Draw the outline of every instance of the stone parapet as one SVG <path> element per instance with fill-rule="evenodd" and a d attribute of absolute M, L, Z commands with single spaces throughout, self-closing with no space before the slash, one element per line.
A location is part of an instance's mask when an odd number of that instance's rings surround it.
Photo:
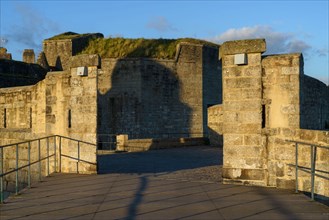
<path fill-rule="evenodd" d="M 225 55 L 230 55 L 244 53 L 262 53 L 266 51 L 266 44 L 265 39 L 253 39 L 251 40 L 240 40 L 224 42 L 221 46 L 220 51 L 222 57 Z"/>
<path fill-rule="evenodd" d="M 84 66 L 88 67 L 89 66 L 95 66 L 99 68 L 100 68 L 101 64 L 101 60 L 99 55 L 97 54 L 91 55 L 85 54 L 81 54 L 83 55 L 78 55 L 71 57 L 70 62 L 70 64 L 69 64 L 71 68 L 79 67 Z"/>

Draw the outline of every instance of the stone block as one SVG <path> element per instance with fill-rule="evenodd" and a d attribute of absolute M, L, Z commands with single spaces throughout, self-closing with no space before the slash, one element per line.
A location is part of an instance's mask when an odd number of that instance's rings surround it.
<path fill-rule="evenodd" d="M 265 174 L 263 169 L 247 169 L 231 168 L 227 168 L 223 167 L 223 171 L 222 174 L 223 178 L 231 179 L 235 179 L 252 180 L 264 180 L 265 178 Z"/>
<path fill-rule="evenodd" d="M 240 134 L 225 134 L 224 139 L 224 144 L 227 145 L 243 145 L 243 136 L 242 134 L 238 135 Z"/>
<path fill-rule="evenodd" d="M 262 53 L 266 51 L 266 46 L 265 39 L 254 39 L 250 40 L 244 40 L 228 41 L 223 43 L 220 48 L 220 52 L 222 57 L 226 55 L 238 54 L 243 53 Z"/>
<path fill-rule="evenodd" d="M 277 178 L 276 182 L 276 186 L 279 188 L 288 189 L 295 189 L 295 180 L 293 179 L 289 179 Z"/>
<path fill-rule="evenodd" d="M 261 65 L 261 61 L 262 57 L 260 53 L 252 53 L 248 54 L 248 66 L 258 66 Z M 249 69 L 251 67 L 247 68 Z"/>
<path fill-rule="evenodd" d="M 282 67 L 281 72 L 283 75 L 299 75 L 299 66 L 297 67 Z M 290 80 L 290 77 L 289 78 Z"/>
<path fill-rule="evenodd" d="M 245 157 L 235 153 L 231 153 L 235 151 L 228 150 L 225 152 L 229 152 L 224 156 L 224 166 L 227 167 L 235 168 L 254 169 L 259 169 L 264 167 L 265 160 L 261 157 Z"/>
<path fill-rule="evenodd" d="M 261 79 L 260 77 L 256 78 L 250 78 L 245 77 L 243 78 L 227 78 L 223 80 L 223 86 L 227 88 L 261 88 Z"/>
<path fill-rule="evenodd" d="M 252 100 L 240 101 L 226 101 L 224 100 L 223 110 L 224 112 L 224 121 L 225 119 L 225 113 L 229 111 L 235 112 L 242 111 L 257 111 L 261 112 L 262 108 L 261 103 L 261 99 L 256 99 L 256 98 Z"/>
<path fill-rule="evenodd" d="M 315 131 L 309 130 L 300 130 L 300 137 L 298 137 L 302 140 L 307 141 L 315 141 L 315 140 L 317 136 Z"/>
<path fill-rule="evenodd" d="M 81 54 L 83 55 L 79 55 L 71 57 L 70 62 L 70 67 L 73 68 L 84 66 L 88 67 L 93 66 L 100 67 L 101 65 L 101 60 L 98 54 L 89 55 L 87 54 Z"/>
<path fill-rule="evenodd" d="M 223 129 L 223 135 L 231 133 L 232 134 L 261 134 L 261 129 L 262 131 L 261 124 L 257 123 L 258 124 L 252 123 L 244 124 L 230 123 L 226 123 L 224 120 Z M 225 114 L 224 117 L 225 119 Z"/>
<path fill-rule="evenodd" d="M 244 145 L 247 145 L 258 146 L 262 144 L 262 136 L 258 135 L 244 135 Z"/>
<path fill-rule="evenodd" d="M 223 57 L 222 56 L 222 61 L 223 67 L 232 66 L 234 65 L 234 55 L 227 55 Z M 223 76 L 224 74 L 224 69 L 226 68 L 223 68 Z"/>
<path fill-rule="evenodd" d="M 253 99 L 261 99 L 262 97 L 262 93 L 261 88 L 255 88 L 257 89 L 251 88 L 239 88 L 237 89 L 232 89 L 224 91 L 223 96 L 223 98 L 224 100 L 237 101 L 241 100 L 242 101 Z"/>
<path fill-rule="evenodd" d="M 265 152 L 264 151 L 264 147 L 260 146 L 245 146 L 229 145 L 229 142 L 226 142 L 225 140 L 226 135 L 224 135 L 224 146 L 225 144 L 224 151 L 224 156 L 227 152 L 227 156 L 233 156 L 235 155 L 240 157 L 243 158 L 251 157 L 252 158 L 263 158 Z"/>

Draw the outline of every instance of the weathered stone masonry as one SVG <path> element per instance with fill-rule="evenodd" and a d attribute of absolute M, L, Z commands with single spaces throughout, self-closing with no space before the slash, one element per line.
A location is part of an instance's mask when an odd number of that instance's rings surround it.
<path fill-rule="evenodd" d="M 220 65 L 218 59 L 218 48 L 209 48 L 202 45 L 181 44 L 179 52 L 176 56 L 178 60 L 167 60 L 136 58 L 114 59 L 102 59 L 102 68 L 100 71 L 98 84 L 99 96 L 98 100 L 99 116 L 99 125 L 98 130 L 100 134 L 107 133 L 118 134 L 127 134 L 131 137 L 138 138 L 153 138 L 170 137 L 203 136 L 207 131 L 207 107 L 210 105 L 220 103 L 221 92 L 220 83 Z"/>
<path fill-rule="evenodd" d="M 136 138 L 148 138 L 143 145 L 145 149 L 162 146 L 158 144 L 154 145 L 151 138 L 176 137 L 209 134 L 212 144 L 219 145 L 224 142 L 224 157 L 223 172 L 224 182 L 290 188 L 295 187 L 294 154 L 294 145 L 286 140 L 291 139 L 329 145 L 329 132 L 310 129 L 327 129 L 329 122 L 329 86 L 303 74 L 303 58 L 301 54 L 290 54 L 261 56 L 266 49 L 265 39 L 225 42 L 221 47 L 221 62 L 218 58 L 218 48 L 199 44 L 183 43 L 179 46 L 175 60 L 167 60 L 144 58 L 106 58 L 100 59 L 98 55 L 75 55 L 87 41 L 83 38 L 83 44 L 78 44 L 79 39 L 61 40 L 48 40 L 44 42 L 45 53 L 41 56 L 44 69 L 49 65 L 51 69 L 63 69 L 63 71 L 48 73 L 45 79 L 32 86 L 5 88 L 0 89 L 0 125 L 1 145 L 52 134 L 59 134 L 94 143 L 101 140 L 98 134 L 124 134 Z M 326 176 L 329 171 L 329 151 L 319 150 L 317 154 L 317 168 Z M 316 176 L 315 193 L 328 197 L 329 181 Z M 300 161 L 301 166 L 310 167 L 310 149 L 301 145 Z M 307 172 L 299 172 L 300 189 L 307 192 L 310 188 L 310 178 Z M 86 147 L 82 155 L 95 161 L 95 151 Z M 77 70 L 82 67 L 87 68 L 88 76 L 77 76 Z M 134 147 L 139 147 L 141 141 L 129 142 Z M 86 164 L 85 171 L 96 169 Z M 67 159 L 68 164 L 73 162 Z"/>
<path fill-rule="evenodd" d="M 303 74 L 303 58 L 301 54 L 293 54 L 260 56 L 266 49 L 265 40 L 249 40 L 226 42 L 221 46 L 221 52 L 223 64 L 223 103 L 221 107 L 223 116 L 222 125 L 222 131 L 224 138 L 224 153 L 223 176 L 225 182 L 289 188 L 295 188 L 295 180 L 294 166 L 295 152 L 294 145 L 286 140 L 298 140 L 327 145 L 329 144 L 329 131 L 303 130 L 299 128 L 318 129 L 324 129 L 328 120 L 329 88 L 322 83 Z M 329 152 L 325 150 L 318 150 L 316 165 L 323 175 L 329 171 Z M 324 178 L 316 177 L 316 193 L 328 197 L 329 187 L 329 181 Z M 301 166 L 310 167 L 310 149 L 302 145 L 299 160 Z M 301 190 L 310 191 L 310 174 L 302 171 L 299 175 L 299 185 Z M 235 64 L 237 54 L 246 54 L 247 58 L 245 64 Z"/>

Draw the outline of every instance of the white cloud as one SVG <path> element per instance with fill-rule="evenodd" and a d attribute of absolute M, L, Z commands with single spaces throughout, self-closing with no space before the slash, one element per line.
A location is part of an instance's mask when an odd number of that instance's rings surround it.
<path fill-rule="evenodd" d="M 328 48 L 323 48 L 319 49 L 316 49 L 315 52 L 317 55 L 321 57 L 328 56 L 329 52 Z"/>
<path fill-rule="evenodd" d="M 173 31 L 177 31 L 177 29 L 168 22 L 166 18 L 162 16 L 157 16 L 159 17 L 154 17 L 148 22 L 146 26 L 147 28 L 156 30 L 160 32 L 166 32 Z"/>
<path fill-rule="evenodd" d="M 22 44 L 28 47 L 33 49 L 40 50 L 41 48 L 41 43 L 47 33 L 54 31 L 56 32 L 58 31 L 58 27 L 56 23 L 50 20 L 40 12 L 32 8 L 28 4 L 15 3 L 15 9 L 18 14 L 21 18 L 20 22 L 13 26 L 6 35 L 6 36 L 10 41 Z"/>
<path fill-rule="evenodd" d="M 311 49 L 310 45 L 304 41 L 300 40 L 296 38 L 295 34 L 291 33 L 277 32 L 272 27 L 268 26 L 263 26 L 259 25 L 261 26 L 245 27 L 237 29 L 230 29 L 219 35 L 215 37 L 208 40 L 218 43 L 222 43 L 226 41 L 233 40 L 247 39 L 264 38 L 266 39 L 267 49 L 267 54 L 292 53 L 297 52 L 301 52 L 305 54 Z"/>

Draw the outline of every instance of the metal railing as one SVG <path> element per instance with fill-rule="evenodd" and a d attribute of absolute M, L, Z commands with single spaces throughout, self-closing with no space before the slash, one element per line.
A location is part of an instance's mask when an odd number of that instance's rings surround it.
<path fill-rule="evenodd" d="M 97 145 L 99 150 L 116 150 L 117 141 L 116 139 L 117 135 L 115 134 L 98 134 L 97 137 Z"/>
<path fill-rule="evenodd" d="M 27 170 L 27 187 L 31 188 L 32 176 L 32 172 L 31 168 L 33 165 L 37 165 L 37 168 L 34 173 L 38 176 L 37 180 L 42 181 L 42 163 L 44 162 L 46 166 L 45 176 L 49 176 L 51 174 L 50 169 L 50 158 L 53 158 L 53 166 L 52 173 L 62 172 L 62 156 L 77 161 L 76 173 L 79 173 L 79 162 L 83 162 L 95 165 L 97 164 L 89 161 L 87 161 L 82 159 L 80 154 L 81 150 L 81 143 L 93 146 L 96 148 L 96 144 L 83 141 L 76 139 L 59 135 L 53 135 L 49 136 L 25 141 L 11 144 L 4 145 L 0 146 L 0 203 L 3 203 L 5 198 L 4 197 L 5 192 L 4 189 L 4 181 L 5 177 L 11 174 L 15 174 L 15 194 L 18 195 L 20 190 L 19 187 L 19 178 L 20 180 L 19 171 Z M 77 157 L 75 157 L 62 153 L 62 140 L 64 139 L 76 142 L 77 146 Z M 10 151 L 15 152 L 15 167 L 10 169 L 9 165 L 13 158 L 9 158 L 5 161 L 4 151 L 8 149 Z M 20 153 L 26 153 L 23 151 L 27 151 L 27 156 L 20 158 Z M 45 155 L 42 156 L 41 149 L 43 149 Z M 41 144 L 41 140 L 45 140 L 45 144 Z M 53 141 L 52 146 L 50 143 L 51 139 Z M 33 161 L 32 157 L 37 157 Z M 5 162 L 8 164 L 5 168 Z M 24 162 L 26 164 L 19 165 Z M 9 154 L 13 155 L 12 152 Z"/>
<path fill-rule="evenodd" d="M 320 174 L 315 172 L 320 172 L 329 174 L 329 172 L 318 170 L 316 170 L 316 162 L 317 148 L 321 148 L 324 149 L 329 150 L 329 146 L 324 146 L 316 144 L 299 141 L 291 140 L 285 140 L 289 142 L 295 143 L 295 183 L 296 181 L 295 190 L 297 194 L 299 190 L 298 181 L 298 174 L 299 170 L 301 170 L 305 172 L 309 172 L 311 175 L 311 199 L 314 200 L 314 196 L 315 176 L 317 176 L 325 179 L 329 179 L 329 178 Z M 299 153 L 298 148 L 299 150 L 299 144 L 303 145 L 304 146 L 308 146 L 311 148 L 310 151 L 310 163 L 311 167 L 309 168 L 303 166 L 299 166 L 298 163 L 298 157 Z"/>
<path fill-rule="evenodd" d="M 138 139 L 140 140 L 145 139 L 151 139 L 149 138 L 156 139 L 165 139 L 186 138 L 190 138 L 203 137 L 208 138 L 208 133 L 173 133 L 175 132 L 169 133 L 146 133 L 140 134 L 136 133 L 132 134 L 129 132 L 123 132 L 119 134 L 107 134 L 103 133 L 97 134 L 97 142 L 98 150 L 116 150 L 117 146 L 117 136 L 121 134 L 128 134 L 128 136 L 129 140 Z"/>

